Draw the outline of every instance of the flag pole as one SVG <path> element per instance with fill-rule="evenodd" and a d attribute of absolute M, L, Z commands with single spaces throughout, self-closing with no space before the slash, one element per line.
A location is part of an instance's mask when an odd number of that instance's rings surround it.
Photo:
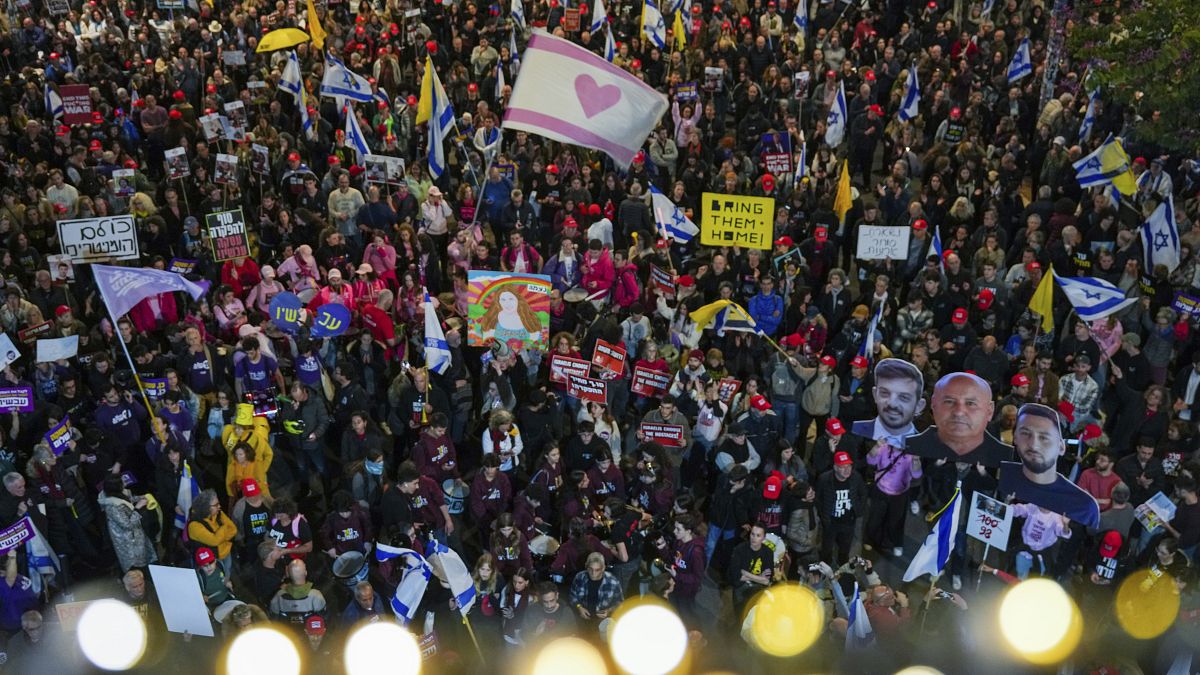
<path fill-rule="evenodd" d="M 464 615 L 462 619 L 465 626 L 477 652 L 482 662 L 486 663 L 486 659 L 480 647 L 468 616 Z"/>
<path fill-rule="evenodd" d="M 151 421 L 151 428 L 154 432 L 154 426 L 153 422 L 157 417 L 147 397 L 143 384 L 123 338 L 121 337 L 117 319 L 113 314 L 106 298 L 104 298 L 104 304 L 113 325 L 115 335 L 130 368 L 144 404 Z M 155 432 L 159 438 L 165 445 L 166 439 L 165 429 L 160 429 Z M 103 291 L 101 293 L 103 299 Z"/>

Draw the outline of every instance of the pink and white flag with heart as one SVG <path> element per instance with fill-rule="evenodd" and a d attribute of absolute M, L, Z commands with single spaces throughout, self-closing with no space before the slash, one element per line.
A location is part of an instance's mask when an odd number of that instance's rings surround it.
<path fill-rule="evenodd" d="M 522 55 L 522 62 L 504 118 L 504 128 L 522 130 L 556 140 L 598 150 L 608 154 L 622 168 L 627 167 L 669 106 L 665 96 L 632 75 L 579 46 L 541 31 L 534 31 Z"/>

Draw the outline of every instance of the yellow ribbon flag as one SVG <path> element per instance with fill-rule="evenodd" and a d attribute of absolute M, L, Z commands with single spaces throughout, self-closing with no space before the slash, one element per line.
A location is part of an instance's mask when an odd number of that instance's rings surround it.
<path fill-rule="evenodd" d="M 416 117 L 414 124 L 418 125 L 428 121 L 432 116 L 433 88 L 433 77 L 434 69 L 431 57 L 427 55 L 425 69 L 421 84 L 420 93 Z"/>
<path fill-rule="evenodd" d="M 833 210 L 838 217 L 840 224 L 844 224 L 846 215 L 852 209 L 852 200 L 849 171 L 848 170 L 848 160 L 844 159 L 841 169 L 838 186 L 833 205 Z"/>
<path fill-rule="evenodd" d="M 310 41 L 310 35 L 302 30 L 295 28 L 285 28 L 272 31 L 263 36 L 256 48 L 256 53 L 270 52 L 289 48 Z"/>
<path fill-rule="evenodd" d="M 1052 311 L 1054 286 L 1053 278 L 1054 274 L 1052 265 L 1043 275 L 1029 303 L 1029 309 L 1041 317 L 1042 331 L 1048 334 L 1053 331 L 1054 323 Z"/>
<path fill-rule="evenodd" d="M 674 20 L 672 29 L 674 34 L 676 47 L 677 50 L 682 50 L 686 48 L 686 33 L 682 16 L 682 9 L 675 12 Z"/>
<path fill-rule="evenodd" d="M 320 23 L 313 0 L 307 0 L 307 28 L 314 44 L 319 50 L 323 50 L 326 34 Z"/>

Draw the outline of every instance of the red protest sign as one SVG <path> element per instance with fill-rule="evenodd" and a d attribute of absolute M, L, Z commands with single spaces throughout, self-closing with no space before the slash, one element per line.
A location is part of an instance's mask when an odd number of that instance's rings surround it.
<path fill-rule="evenodd" d="M 671 274 L 655 265 L 651 264 L 651 280 L 654 286 L 667 295 L 674 296 L 676 292 L 676 284 Z"/>
<path fill-rule="evenodd" d="M 661 397 L 667 393 L 670 383 L 671 377 L 670 373 L 651 369 L 641 366 L 635 367 L 630 391 L 635 394 L 650 397 Z"/>
<path fill-rule="evenodd" d="M 600 379 L 570 375 L 568 379 L 567 395 L 586 401 L 591 401 L 603 403 L 607 403 L 607 382 Z"/>
<path fill-rule="evenodd" d="M 623 374 L 627 355 L 625 350 L 619 346 L 613 345 L 599 338 L 596 343 L 591 363 L 596 366 L 602 371 L 607 371 L 619 375 Z"/>
<path fill-rule="evenodd" d="M 640 426 L 639 429 L 646 441 L 653 441 L 665 446 L 676 447 L 683 447 L 684 443 L 684 428 L 679 425 L 648 423 L 643 422 Z"/>
<path fill-rule="evenodd" d="M 590 371 L 590 363 L 586 360 L 563 356 L 558 354 L 552 354 L 550 361 L 550 380 L 556 383 L 567 384 L 569 375 L 582 376 L 586 377 Z"/>
<path fill-rule="evenodd" d="M 718 393 L 720 401 L 727 404 L 730 404 L 734 395 L 736 394 L 740 387 L 742 381 L 731 378 L 724 378 L 719 383 L 719 388 Z"/>
<path fill-rule="evenodd" d="M 51 320 L 43 322 L 18 331 L 18 339 L 24 343 L 31 343 L 42 337 L 50 334 L 53 328 Z"/>
<path fill-rule="evenodd" d="M 58 88 L 63 104 L 63 121 L 65 125 L 88 124 L 93 123 L 93 111 L 89 85 L 85 84 L 63 85 Z"/>

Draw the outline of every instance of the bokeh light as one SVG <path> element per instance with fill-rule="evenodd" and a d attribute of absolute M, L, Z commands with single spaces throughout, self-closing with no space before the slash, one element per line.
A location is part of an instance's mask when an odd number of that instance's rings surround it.
<path fill-rule="evenodd" d="M 813 591 L 799 584 L 785 584 L 772 587 L 759 593 L 752 609 L 748 634 L 753 645 L 762 651 L 773 656 L 786 658 L 797 655 L 810 647 L 822 632 L 825 624 L 824 607 Z"/>
<path fill-rule="evenodd" d="M 1175 621 L 1180 609 L 1180 599 L 1173 579 L 1169 575 L 1155 576 L 1148 570 L 1140 570 L 1128 576 L 1121 584 L 1117 592 L 1114 608 L 1119 625 L 1132 637 L 1145 640 L 1155 638 L 1167 630 Z"/>
<path fill-rule="evenodd" d="M 115 599 L 103 599 L 92 603 L 84 610 L 77 625 L 77 637 L 81 650 L 87 659 L 98 668 L 111 671 L 127 670 L 135 665 L 145 652 L 147 637 L 146 626 L 136 611 L 128 605 Z"/>
<path fill-rule="evenodd" d="M 248 629 L 237 636 L 230 647 L 226 659 L 227 671 L 229 675 L 261 675 L 266 672 L 275 675 L 298 675 L 301 667 L 301 658 L 295 644 L 290 638 L 273 628 L 264 627 Z"/>
<path fill-rule="evenodd" d="M 939 670 L 929 666 L 918 665 L 905 668 L 896 672 L 894 675 L 945 675 Z"/>
<path fill-rule="evenodd" d="M 1011 588 L 1005 593 L 999 608 L 1000 631 L 1006 642 L 1019 656 L 1032 663 L 1042 665 L 1056 663 L 1066 658 L 1077 646 L 1082 634 L 1082 618 L 1075 604 L 1058 583 L 1048 579 L 1030 579 Z"/>
<path fill-rule="evenodd" d="M 687 632 L 680 618 L 673 610 L 658 604 L 639 604 L 619 613 L 610 632 L 610 649 L 618 666 L 632 675 L 662 675 L 671 671 L 681 663 L 687 648 Z"/>
<path fill-rule="evenodd" d="M 603 656 L 595 646 L 580 638 L 569 637 L 556 640 L 544 646 L 537 655 L 530 675 L 560 675 L 565 672 L 574 675 L 607 675 L 608 670 Z"/>
<path fill-rule="evenodd" d="M 347 641 L 345 649 L 345 664 L 347 675 L 373 675 L 384 671 L 401 675 L 415 675 L 421 671 L 421 652 L 416 640 L 410 632 L 396 623 L 385 621 L 367 624 L 354 631 Z"/>

